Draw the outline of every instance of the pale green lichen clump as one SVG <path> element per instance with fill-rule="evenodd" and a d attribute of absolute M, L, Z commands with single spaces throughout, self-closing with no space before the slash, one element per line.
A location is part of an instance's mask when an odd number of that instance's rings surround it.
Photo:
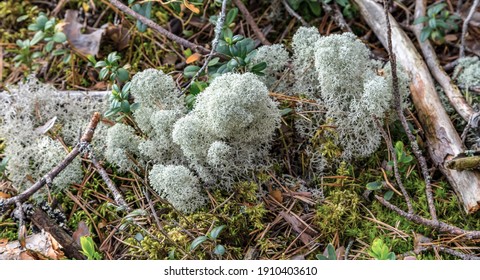
<path fill-rule="evenodd" d="M 337 127 L 336 132 L 338 134 L 337 143 L 342 149 L 342 158 L 349 160 L 356 157 L 365 157 L 370 155 L 379 147 L 381 136 L 374 122 L 374 117 L 384 119 L 386 112 L 390 110 L 392 104 L 391 83 L 386 77 L 377 73 L 376 63 L 368 58 L 370 53 L 366 46 L 351 33 L 321 37 L 315 45 L 315 67 L 320 85 L 322 99 L 327 109 L 326 117 L 332 120 Z"/>
<path fill-rule="evenodd" d="M 253 65 L 263 62 L 267 63 L 267 68 L 264 70 L 265 76 L 259 77 L 261 81 L 265 83 L 265 84 L 269 90 L 282 91 L 286 90 L 287 84 L 286 85 L 287 80 L 284 76 L 284 73 L 287 67 L 289 59 L 289 54 L 283 45 L 279 44 L 276 44 L 268 46 L 263 46 L 258 49 L 255 56 L 252 59 Z"/>
<path fill-rule="evenodd" d="M 173 165 L 155 165 L 150 172 L 149 179 L 152 186 L 162 197 L 168 201 L 177 209 L 186 213 L 190 213 L 196 210 L 207 202 L 206 201 L 205 194 L 203 194 L 198 186 L 198 178 L 187 168 L 183 166 Z"/>
<path fill-rule="evenodd" d="M 193 167 L 204 181 L 210 182 L 216 178 L 226 176 L 232 178 L 240 175 L 246 171 L 263 164 L 263 159 L 268 153 L 269 144 L 280 121 L 280 114 L 275 103 L 269 98 L 267 87 L 253 74 L 248 73 L 244 74 L 226 74 L 215 79 L 212 83 L 198 98 L 194 110 L 175 124 L 172 135 L 174 142 L 180 146 L 185 155 L 190 161 Z M 219 165 L 225 168 L 214 168 Z"/>
<path fill-rule="evenodd" d="M 87 95 L 80 97 L 73 97 L 59 92 L 49 85 L 39 83 L 35 78 L 29 77 L 26 82 L 14 87 L 9 88 L 9 92 L 0 92 L 0 117 L 1 121 L 0 134 L 6 140 L 5 156 L 8 158 L 7 171 L 8 178 L 12 181 L 14 187 L 21 191 L 29 187 L 43 176 L 52 168 L 63 160 L 68 153 L 60 143 L 51 139 L 50 133 L 61 138 L 68 147 L 76 145 L 80 129 L 84 129 L 94 111 L 104 111 L 106 107 L 105 99 L 99 98 L 93 98 Z M 54 181 L 52 191 L 60 191 L 71 184 L 81 182 L 83 175 L 79 159 L 75 159 Z M 96 153 L 99 157 L 103 157 L 104 141 L 104 125 L 99 125 L 93 142 Z M 56 117 L 55 123 L 51 126 L 49 131 L 40 128 Z M 41 198 L 42 194 L 38 194 L 37 198 Z"/>
<path fill-rule="evenodd" d="M 465 57 L 460 59 L 458 64 L 456 67 L 453 75 L 457 77 L 458 82 L 467 88 L 473 86 L 480 86 L 480 61 L 479 57 Z"/>

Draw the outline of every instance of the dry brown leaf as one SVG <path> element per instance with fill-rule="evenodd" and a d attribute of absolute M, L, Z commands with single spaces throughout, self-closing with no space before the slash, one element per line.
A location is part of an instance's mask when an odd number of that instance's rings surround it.
<path fill-rule="evenodd" d="M 191 55 L 186 59 L 186 63 L 189 64 L 193 63 L 199 60 L 201 56 L 199 53 L 195 53 Z"/>
<path fill-rule="evenodd" d="M 277 202 L 282 203 L 283 201 L 283 196 L 280 190 L 276 189 L 270 191 L 270 194 Z"/>
<path fill-rule="evenodd" d="M 6 246 L 7 242 L 8 244 L 8 239 L 4 238 L 0 239 L 0 246 Z"/>
<path fill-rule="evenodd" d="M 72 237 L 77 244 L 80 245 L 80 239 L 82 236 L 86 236 L 90 235 L 89 229 L 85 222 L 84 221 L 80 221 L 78 224 L 77 230 L 73 233 Z"/>
<path fill-rule="evenodd" d="M 121 25 L 109 25 L 106 29 L 106 36 L 112 40 L 116 49 L 120 51 L 128 47 L 130 42 L 131 35 L 129 31 L 129 29 L 125 28 L 120 24 Z"/>
<path fill-rule="evenodd" d="M 26 226 L 24 225 L 22 225 L 19 230 L 18 235 L 18 241 L 19 241 L 22 248 L 25 248 L 26 246 L 26 232 L 27 234 Z"/>
<path fill-rule="evenodd" d="M 283 219 L 289 223 L 294 231 L 298 233 L 300 235 L 299 238 L 305 245 L 310 245 L 313 240 L 312 236 L 311 236 L 307 233 L 306 232 L 305 227 L 297 218 L 290 214 L 283 211 L 282 210 L 279 214 L 281 215 Z"/>
<path fill-rule="evenodd" d="M 192 4 L 191 3 L 190 4 L 188 0 L 184 0 L 184 3 L 185 7 L 191 11 L 196 14 L 199 14 L 200 12 L 199 8 L 198 8 Z"/>
<path fill-rule="evenodd" d="M 458 36 L 454 34 L 448 34 L 445 36 L 445 40 L 449 42 L 454 42 L 458 40 Z"/>
<path fill-rule="evenodd" d="M 90 55 L 96 56 L 98 53 L 102 36 L 105 30 L 103 29 L 96 29 L 90 28 L 91 32 L 88 34 L 81 34 L 82 24 L 77 21 L 78 17 L 78 11 L 74 10 L 67 10 L 65 16 L 65 23 L 63 26 L 63 30 L 72 48 L 81 54 L 85 56 Z"/>
<path fill-rule="evenodd" d="M 11 197 L 11 195 L 0 191 L 0 198 L 5 199 L 7 199 Z"/>

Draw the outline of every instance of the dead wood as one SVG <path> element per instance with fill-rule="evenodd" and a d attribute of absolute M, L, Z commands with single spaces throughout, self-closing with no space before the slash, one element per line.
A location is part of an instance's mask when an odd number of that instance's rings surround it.
<path fill-rule="evenodd" d="M 33 224 L 51 234 L 56 241 L 62 246 L 65 254 L 68 258 L 73 258 L 79 260 L 84 260 L 85 256 L 79 252 L 81 249 L 73 238 L 53 221 L 45 212 L 38 208 L 36 208 L 31 218 Z"/>
<path fill-rule="evenodd" d="M 480 209 L 480 173 L 472 171 L 460 171 L 447 169 L 443 164 L 465 150 L 463 144 L 440 101 L 435 89 L 433 80 L 425 63 L 408 37 L 394 18 L 390 15 L 390 21 L 392 25 L 392 43 L 393 51 L 397 57 L 398 61 L 411 78 L 410 87 L 412 100 L 417 109 L 420 122 L 425 132 L 428 150 L 434 163 L 443 173 L 460 198 L 467 213 L 472 213 Z M 355 0 L 363 17 L 385 47 L 388 47 L 386 29 L 386 23 L 382 7 L 378 4 L 371 0 Z"/>
<path fill-rule="evenodd" d="M 431 43 L 427 40 L 421 43 L 420 36 L 423 25 L 421 24 L 416 24 L 412 28 L 420 45 L 425 61 L 433 76 L 442 87 L 451 104 L 459 115 L 466 121 L 468 122 L 474 111 L 472 107 L 467 102 L 457 86 L 452 81 L 442 68 L 438 60 L 434 49 Z M 415 11 L 415 19 L 425 15 L 426 5 L 426 0 L 416 0 Z"/>

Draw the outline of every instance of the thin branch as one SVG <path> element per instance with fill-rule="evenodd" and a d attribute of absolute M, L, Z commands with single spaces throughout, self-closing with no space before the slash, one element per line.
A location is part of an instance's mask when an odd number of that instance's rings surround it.
<path fill-rule="evenodd" d="M 402 102 L 402 98 L 399 89 L 396 58 L 395 54 L 393 53 L 392 38 L 392 32 L 389 15 L 388 8 L 391 4 L 391 0 L 384 0 L 384 13 L 386 18 L 388 49 L 391 66 L 392 76 L 392 90 L 396 112 L 407 135 L 413 152 L 418 160 L 426 186 L 426 193 L 429 210 L 433 220 L 437 220 L 436 210 L 434 204 L 433 195 L 431 185 L 430 177 L 425 157 L 422 154 L 415 137 L 410 130 L 407 120 L 403 113 Z"/>
<path fill-rule="evenodd" d="M 468 103 L 459 89 L 452 81 L 442 68 L 438 60 L 434 49 L 429 41 L 427 40 L 423 42 L 420 39 L 421 31 L 423 27 L 422 24 L 417 24 L 412 28 L 420 45 L 424 58 L 433 76 L 442 87 L 449 100 L 451 105 L 455 108 L 456 112 L 466 121 L 468 121 L 474 112 L 473 108 Z M 424 0 L 416 0 L 415 9 L 415 18 L 419 18 L 425 15 L 426 7 Z"/>
<path fill-rule="evenodd" d="M 342 29 L 342 31 L 348 32 L 352 32 L 351 28 L 350 27 L 346 22 L 341 12 L 338 8 L 338 6 L 333 6 L 335 7 L 334 9 L 324 1 L 320 0 L 317 1 L 322 4 L 322 6 L 326 13 L 330 15 L 338 26 Z"/>
<path fill-rule="evenodd" d="M 202 66 L 191 79 L 187 86 L 183 89 L 179 96 L 182 96 L 189 89 L 192 84 L 198 77 L 206 68 L 208 65 L 214 54 L 220 39 L 220 36 L 222 32 L 224 25 L 226 14 L 226 8 L 227 0 L 223 0 L 222 2 L 221 11 L 220 15 L 217 20 L 214 32 L 216 33 L 212 42 L 212 48 L 209 54 L 208 54 L 204 63 Z"/>
<path fill-rule="evenodd" d="M 393 163 L 393 167 L 396 181 L 404 197 L 406 204 L 407 202 L 408 213 L 414 213 L 414 212 L 410 197 L 403 184 L 400 173 L 398 167 L 398 162 L 395 150 L 392 143 L 391 139 L 383 128 L 380 122 L 377 118 L 374 118 L 377 127 L 380 131 L 387 145 L 389 151 L 392 157 Z"/>
<path fill-rule="evenodd" d="M 153 21 L 137 13 L 122 3 L 118 0 L 109 0 L 112 5 L 113 5 L 123 12 L 133 17 L 164 36 L 173 41 L 174 41 L 187 48 L 189 48 L 193 51 L 203 54 L 209 54 L 210 50 L 184 39 L 170 32 L 159 25 Z"/>
<path fill-rule="evenodd" d="M 303 26 L 310 27 L 310 25 L 297 13 L 292 9 L 286 0 L 282 0 L 282 2 L 286 10 L 290 15 L 294 17 L 298 20 L 300 21 Z"/>
<path fill-rule="evenodd" d="M 465 39 L 468 28 L 468 25 L 472 18 L 480 2 L 480 0 L 474 0 L 474 1 L 471 7 L 470 8 L 467 18 L 464 21 L 462 26 L 461 43 L 460 48 L 460 52 L 459 57 L 462 58 L 465 56 Z"/>
<path fill-rule="evenodd" d="M 257 37 L 263 45 L 271 45 L 271 44 L 266 38 L 258 26 L 248 10 L 241 0 L 233 0 L 233 2 L 238 8 L 241 12 L 245 18 L 245 19 L 250 26 Z"/>
<path fill-rule="evenodd" d="M 417 224 L 426 226 L 443 233 L 447 233 L 458 236 L 462 236 L 466 239 L 480 239 L 480 231 L 469 231 L 456 227 L 437 220 L 431 220 L 427 219 L 415 214 L 408 213 L 387 201 L 381 196 L 375 195 L 375 198 L 383 205 L 389 209 L 395 212 L 401 216 Z"/>
<path fill-rule="evenodd" d="M 16 196 L 9 198 L 5 200 L 0 200 L 0 213 L 4 211 L 8 207 L 17 203 L 23 203 L 39 190 L 46 184 L 50 185 L 53 179 L 69 165 L 78 155 L 84 151 L 91 141 L 95 130 L 100 120 L 100 114 L 97 112 L 95 112 L 92 117 L 80 141 L 65 158 L 63 161 L 56 166 L 42 178 L 29 188 L 20 194 Z"/>
<path fill-rule="evenodd" d="M 106 171 L 96 158 L 92 150 L 90 148 L 89 157 L 90 159 L 100 175 L 113 195 L 115 202 L 126 210 L 128 211 L 132 210 L 130 208 L 124 199 L 123 196 L 111 179 L 109 177 Z"/>

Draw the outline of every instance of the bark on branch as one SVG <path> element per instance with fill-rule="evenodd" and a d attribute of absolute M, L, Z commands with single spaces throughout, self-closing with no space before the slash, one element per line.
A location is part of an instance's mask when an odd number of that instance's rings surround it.
<path fill-rule="evenodd" d="M 5 209 L 17 203 L 22 203 L 29 199 L 32 195 L 42 188 L 46 184 L 51 184 L 52 180 L 61 172 L 88 146 L 92 139 L 95 130 L 100 120 L 100 113 L 95 112 L 90 121 L 87 128 L 82 136 L 80 141 L 65 158 L 65 159 L 56 166 L 42 178 L 29 188 L 20 194 L 16 196 L 7 199 L 3 201 L 0 200 L 0 214 Z"/>
<path fill-rule="evenodd" d="M 464 146 L 440 101 L 435 89 L 433 80 L 425 63 L 406 34 L 391 15 L 390 20 L 392 27 L 392 46 L 398 61 L 411 78 L 410 89 L 413 102 L 418 112 L 419 119 L 425 132 L 429 152 L 433 161 L 445 175 L 452 186 L 459 196 L 467 213 L 472 213 L 480 209 L 480 173 L 472 171 L 461 171 L 451 170 L 445 167 L 446 162 L 465 150 Z M 371 0 L 355 0 L 363 17 L 385 47 L 388 47 L 387 43 L 386 24 L 382 6 Z"/>

